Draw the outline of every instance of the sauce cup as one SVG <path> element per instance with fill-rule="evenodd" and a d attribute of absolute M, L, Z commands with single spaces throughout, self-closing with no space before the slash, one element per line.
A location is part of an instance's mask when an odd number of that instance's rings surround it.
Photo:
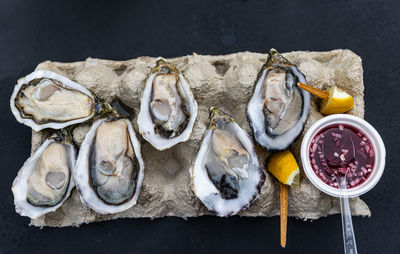
<path fill-rule="evenodd" d="M 383 173 L 385 165 L 386 150 L 382 139 L 376 130 L 369 123 L 362 119 L 348 114 L 335 114 L 323 118 L 314 123 L 305 134 L 301 146 L 301 158 L 304 171 L 308 178 L 312 183 L 315 186 L 320 190 L 329 195 L 336 197 L 354 197 L 362 195 L 372 189 L 379 181 Z M 340 124 L 349 125 L 363 133 L 370 141 L 375 153 L 375 161 L 371 173 L 367 179 L 359 185 L 354 187 L 343 190 L 331 186 L 327 184 L 318 177 L 314 171 L 311 164 L 310 157 L 311 142 L 315 136 L 323 129 L 329 126 Z"/>

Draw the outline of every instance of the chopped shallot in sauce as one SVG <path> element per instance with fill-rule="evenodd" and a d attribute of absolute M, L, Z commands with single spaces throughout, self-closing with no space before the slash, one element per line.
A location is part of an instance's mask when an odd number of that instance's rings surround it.
<path fill-rule="evenodd" d="M 338 189 L 338 184 L 336 176 L 342 176 L 346 175 L 346 188 L 352 188 L 357 186 L 364 182 L 369 176 L 373 168 L 375 157 L 374 150 L 368 138 L 360 131 L 354 127 L 347 125 L 337 124 L 326 127 L 314 136 L 310 146 L 310 157 L 312 168 L 318 177 L 327 184 Z"/>

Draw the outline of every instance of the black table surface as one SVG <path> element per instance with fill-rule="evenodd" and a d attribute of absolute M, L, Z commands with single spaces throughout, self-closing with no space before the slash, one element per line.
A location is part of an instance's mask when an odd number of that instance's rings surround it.
<path fill-rule="evenodd" d="M 152 220 L 148 219 L 127 219 L 83 225 L 79 228 L 37 228 L 28 226 L 29 219 L 18 215 L 14 210 L 11 184 L 19 169 L 29 155 L 31 130 L 14 119 L 9 107 L 9 98 L 18 78 L 32 72 L 37 64 L 46 60 L 69 62 L 84 60 L 88 57 L 123 60 L 144 56 L 156 56 L 173 57 L 195 53 L 202 54 L 226 54 L 242 51 L 267 52 L 272 46 L 283 52 L 298 50 L 325 51 L 342 48 L 350 49 L 362 57 L 364 70 L 366 119 L 379 131 L 386 145 L 387 153 L 386 171 L 378 185 L 368 193 L 362 196 L 372 211 L 372 218 L 353 217 L 359 253 L 399 253 L 400 245 L 400 172 L 398 143 L 400 98 L 399 79 L 400 39 L 399 1 L 356 0 L 322 1 L 238 1 L 197 0 L 193 1 L 131 1 L 127 2 L 111 1 L 12 1 L 0 2 L 0 64 L 1 118 L 0 153 L 2 164 L 0 168 L 0 253 L 44 253 L 48 252 L 65 253 L 85 253 L 89 251 L 113 253 L 293 253 L 343 253 L 342 233 L 340 216 L 336 215 L 311 222 L 288 218 L 288 246 L 283 250 L 279 244 L 279 218 L 241 218 L 237 216 L 229 218 L 220 218 L 208 216 L 185 220 L 173 217 Z"/>

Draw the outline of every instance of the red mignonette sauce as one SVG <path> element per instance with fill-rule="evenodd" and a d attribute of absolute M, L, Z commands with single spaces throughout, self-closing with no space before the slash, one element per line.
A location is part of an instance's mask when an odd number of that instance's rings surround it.
<path fill-rule="evenodd" d="M 310 159 L 312 167 L 317 176 L 328 185 L 336 188 L 340 187 L 335 176 L 344 176 L 346 173 L 346 188 L 352 188 L 358 186 L 368 178 L 374 165 L 374 151 L 370 141 L 362 132 L 352 126 L 340 124 L 335 124 L 325 128 L 315 135 L 310 145 Z"/>

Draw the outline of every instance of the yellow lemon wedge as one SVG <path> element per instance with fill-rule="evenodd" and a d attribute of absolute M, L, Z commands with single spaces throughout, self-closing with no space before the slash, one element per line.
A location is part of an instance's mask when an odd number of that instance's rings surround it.
<path fill-rule="evenodd" d="M 331 87 L 328 91 L 330 96 L 329 95 L 329 100 L 322 100 L 320 107 L 320 112 L 323 114 L 327 115 L 334 114 L 338 114 L 346 112 L 353 108 L 354 102 L 354 101 L 353 97 L 346 92 L 341 89 L 334 86 L 335 87 Z"/>
<path fill-rule="evenodd" d="M 268 160 L 267 167 L 270 172 L 282 183 L 288 185 L 299 185 L 300 179 L 300 172 L 299 167 L 294 156 L 289 150 L 285 150 L 285 151 L 272 154 Z"/>

